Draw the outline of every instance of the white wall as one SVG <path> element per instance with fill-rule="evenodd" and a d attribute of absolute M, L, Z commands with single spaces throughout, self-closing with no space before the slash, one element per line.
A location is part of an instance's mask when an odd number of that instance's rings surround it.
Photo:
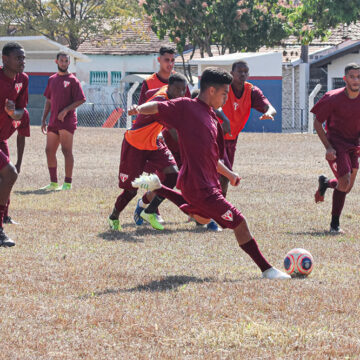
<path fill-rule="evenodd" d="M 147 73 L 152 73 L 158 71 L 157 54 L 151 54 L 149 55 L 88 55 L 91 61 L 87 63 L 83 62 L 78 62 L 76 68 L 76 73 L 79 80 L 88 83 L 90 82 L 90 71 L 109 71 L 109 85 L 111 80 L 110 73 L 112 71 L 118 71 L 122 72 L 122 78 L 129 72 Z"/>
<path fill-rule="evenodd" d="M 356 54 L 348 54 L 340 58 L 333 60 L 328 66 L 328 91 L 332 89 L 332 79 L 335 78 L 342 78 L 344 75 L 344 70 L 347 64 L 354 62 L 360 64 L 360 54 L 358 53 Z"/>

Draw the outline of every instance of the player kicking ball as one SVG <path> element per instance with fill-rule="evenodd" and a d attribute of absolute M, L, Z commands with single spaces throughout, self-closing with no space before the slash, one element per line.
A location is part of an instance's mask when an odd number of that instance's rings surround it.
<path fill-rule="evenodd" d="M 329 164 L 331 169 L 335 175 L 335 179 L 329 179 L 322 175 L 319 178 L 319 187 L 315 194 L 315 203 L 324 201 L 324 197 L 325 193 L 328 188 L 334 189 L 332 203 L 332 217 L 330 225 L 330 233 L 335 234 L 341 234 L 345 232 L 340 228 L 340 218 L 344 205 L 346 196 L 351 190 L 354 184 L 357 174 L 359 166 L 360 146 L 359 148 L 360 132 L 360 65 L 353 63 L 345 66 L 345 75 L 343 78 L 345 82 L 345 87 L 327 92 L 315 105 L 311 110 L 315 115 L 314 126 L 319 138 L 326 150 L 325 157 Z M 323 129 L 323 123 L 326 123 L 326 131 Z"/>
<path fill-rule="evenodd" d="M 220 108 L 226 101 L 232 77 L 228 72 L 221 69 L 209 68 L 203 72 L 200 83 L 200 95 L 195 99 L 184 98 L 161 102 L 149 102 L 140 106 L 136 105 L 129 111 L 129 115 L 141 114 L 146 115 L 152 115 L 157 114 L 157 121 L 162 125 L 176 129 L 178 133 L 180 149 L 182 156 L 183 165 L 180 170 L 176 186 L 181 190 L 181 194 L 162 186 L 155 192 L 161 196 L 166 197 L 177 204 L 185 212 L 194 216 L 199 215 L 197 221 L 202 220 L 213 219 L 224 228 L 229 228 L 233 230 L 238 243 L 242 250 L 247 253 L 261 270 L 263 278 L 272 279 L 290 279 L 289 275 L 271 266 L 260 251 L 256 242 L 249 230 L 246 220 L 239 210 L 226 200 L 222 194 L 218 177 L 219 173 L 229 178 L 232 185 L 238 184 L 239 180 L 238 175 L 229 170 L 219 159 L 223 157 L 224 147 L 223 133 L 213 108 Z M 134 185 L 140 186 L 143 181 L 141 177 Z M 145 181 L 153 182 L 153 177 L 148 177 Z"/>

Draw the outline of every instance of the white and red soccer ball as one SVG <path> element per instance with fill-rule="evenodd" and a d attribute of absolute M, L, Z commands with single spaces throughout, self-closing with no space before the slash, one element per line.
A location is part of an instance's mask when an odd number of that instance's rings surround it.
<path fill-rule="evenodd" d="M 313 268 L 313 263 L 314 263 L 312 255 L 307 250 L 300 248 L 296 248 L 289 251 L 286 255 L 284 261 L 284 267 L 286 272 L 293 277 L 304 277 L 310 274 Z"/>

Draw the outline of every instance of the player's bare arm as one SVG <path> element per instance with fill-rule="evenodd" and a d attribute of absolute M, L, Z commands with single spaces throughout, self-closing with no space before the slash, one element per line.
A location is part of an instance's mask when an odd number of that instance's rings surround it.
<path fill-rule="evenodd" d="M 222 161 L 219 160 L 218 162 L 217 169 L 218 173 L 219 173 L 227 178 L 232 186 L 238 186 L 240 183 L 241 178 L 240 177 L 238 174 L 232 171 L 225 166 Z"/>
<path fill-rule="evenodd" d="M 46 99 L 45 106 L 44 104 L 44 109 L 42 119 L 41 130 L 43 134 L 45 134 L 47 133 L 47 129 L 46 120 L 50 112 L 51 106 L 51 101 L 50 99 Z"/>
<path fill-rule="evenodd" d="M 5 110 L 8 115 L 14 120 L 20 120 L 22 117 L 24 113 L 24 109 L 23 108 L 19 109 L 16 109 L 15 104 L 12 100 L 6 99 L 5 102 Z"/>
<path fill-rule="evenodd" d="M 69 111 L 76 109 L 77 107 L 86 102 L 86 100 L 84 99 L 77 101 L 71 104 L 65 108 L 58 114 L 58 118 L 60 121 L 64 121 L 65 117 Z"/>
<path fill-rule="evenodd" d="M 141 114 L 146 115 L 150 115 L 158 113 L 158 102 L 152 101 L 151 102 L 145 103 L 141 105 L 133 105 L 128 111 L 128 115 L 136 115 Z"/>
<path fill-rule="evenodd" d="M 216 115 L 223 121 L 222 126 L 222 127 L 224 134 L 228 134 L 231 135 L 231 130 L 230 121 L 221 108 L 215 110 Z"/>
<path fill-rule="evenodd" d="M 321 122 L 319 122 L 315 117 L 314 123 L 314 127 L 316 131 L 319 138 L 323 144 L 326 150 L 326 154 L 325 156 L 327 161 L 332 161 L 336 159 L 336 152 L 334 148 L 331 145 L 327 138 Z"/>
<path fill-rule="evenodd" d="M 274 121 L 274 118 L 276 114 L 277 113 L 275 108 L 270 104 L 268 107 L 268 108 L 264 114 L 260 117 L 260 120 L 270 120 Z"/>
<path fill-rule="evenodd" d="M 20 172 L 23 156 L 25 145 L 25 136 L 18 134 L 17 137 L 17 161 L 15 165 L 18 175 Z"/>

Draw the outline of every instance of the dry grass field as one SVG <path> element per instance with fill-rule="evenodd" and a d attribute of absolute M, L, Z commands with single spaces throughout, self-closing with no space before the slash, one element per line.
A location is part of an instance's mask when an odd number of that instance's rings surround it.
<path fill-rule="evenodd" d="M 316 136 L 293 134 L 241 134 L 237 152 L 235 168 L 243 178 L 240 187 L 231 189 L 228 198 L 243 211 L 263 252 L 275 266 L 281 269 L 285 253 L 293 247 L 303 247 L 311 252 L 315 260 L 314 272 L 307 279 L 286 281 L 261 281 L 259 270 L 239 248 L 230 229 L 216 234 L 197 228 L 171 203 L 165 201 L 160 209 L 167 222 L 165 231 L 159 233 L 147 226 L 136 227 L 131 219 L 137 199 L 132 201 L 120 218 L 124 231 L 120 233 L 109 232 L 106 219 L 119 192 L 117 185 L 118 162 L 123 130 L 111 129 L 80 129 L 76 132 L 74 185 L 72 191 L 43 193 L 35 190 L 49 182 L 44 151 L 45 139 L 38 127 L 32 127 L 32 137 L 28 140 L 21 173 L 13 191 L 10 215 L 21 224 L 17 226 L 6 225 L 6 231 L 16 242 L 16 247 L 10 249 L 0 248 L 2 275 L 0 281 L 0 359 L 230 359 L 360 359 L 360 258 L 360 194 L 358 181 L 346 202 L 341 224 L 348 234 L 340 236 L 330 236 L 328 232 L 331 208 L 331 190 L 323 203 L 316 206 L 313 199 L 319 173 L 331 174 L 324 160 L 324 152 Z M 12 160 L 16 159 L 16 144 L 14 139 L 10 141 Z M 59 177 L 63 180 L 63 158 L 59 152 Z"/>

